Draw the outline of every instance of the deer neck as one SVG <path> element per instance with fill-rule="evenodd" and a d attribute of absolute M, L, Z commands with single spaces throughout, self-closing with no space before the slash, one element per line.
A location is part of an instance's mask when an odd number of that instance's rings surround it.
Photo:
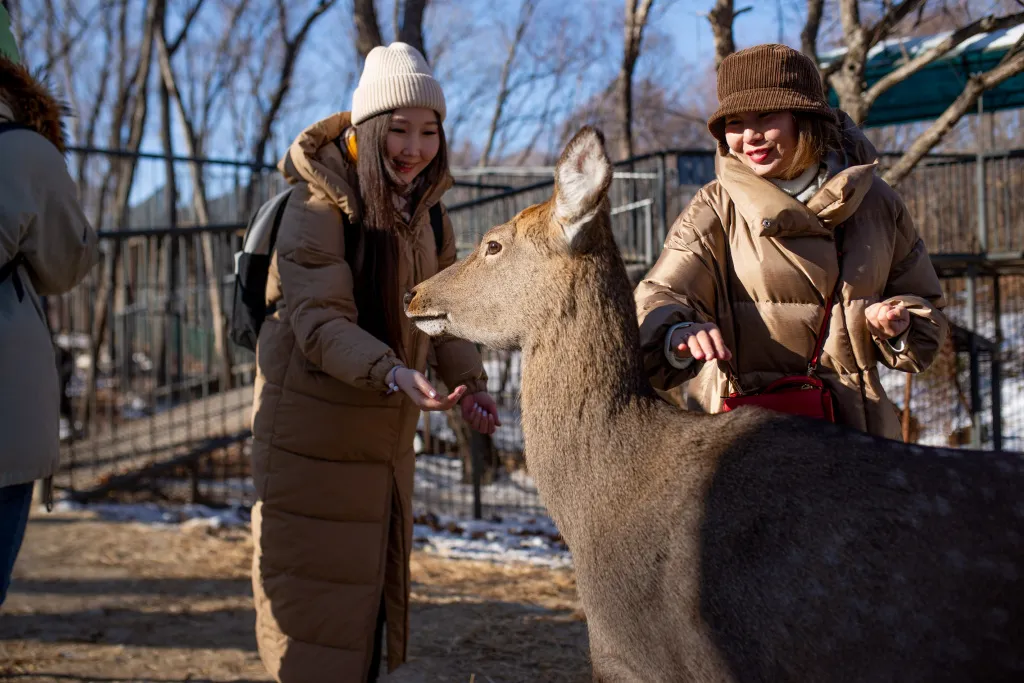
<path fill-rule="evenodd" d="M 643 373 L 639 346 L 639 336 L 632 294 L 623 263 L 602 264 L 600 258 L 577 267 L 562 299 L 565 303 L 551 314 L 537 334 L 523 345 L 522 409 L 528 464 L 551 509 L 570 499 L 586 505 L 587 492 L 600 496 L 594 485 L 596 480 L 614 481 L 614 472 L 630 467 L 636 451 L 616 446 L 641 430 L 656 396 Z"/>

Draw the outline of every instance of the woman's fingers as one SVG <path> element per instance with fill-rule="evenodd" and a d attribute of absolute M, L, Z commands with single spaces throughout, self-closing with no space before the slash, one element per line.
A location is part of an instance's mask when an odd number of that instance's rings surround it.
<path fill-rule="evenodd" d="M 679 357 L 684 359 L 693 356 L 689 344 L 689 337 L 685 337 L 680 342 L 675 345 L 675 354 Z"/>
<path fill-rule="evenodd" d="M 693 358 L 699 361 L 705 360 L 705 353 L 697 335 L 691 335 L 686 341 L 690 354 Z"/>
<path fill-rule="evenodd" d="M 703 326 L 686 329 L 689 333 L 682 337 L 675 347 L 676 354 L 682 358 L 691 357 L 700 361 L 723 360 L 731 360 L 732 354 L 724 342 L 724 338 L 719 328 L 715 325 L 710 323 Z"/>
<path fill-rule="evenodd" d="M 424 396 L 422 402 L 416 402 L 421 409 L 429 411 L 445 411 L 450 409 L 457 404 L 464 394 L 466 389 L 465 386 L 460 386 L 456 390 L 446 397 L 438 398 L 433 398 L 428 396 Z"/>
<path fill-rule="evenodd" d="M 725 344 L 723 336 L 719 328 L 713 327 L 710 331 L 709 335 L 714 346 L 718 358 L 727 361 L 731 359 L 732 355 L 730 351 Z"/>
<path fill-rule="evenodd" d="M 431 398 L 436 398 L 438 393 L 423 374 L 416 372 L 413 378 L 413 385 L 425 396 Z"/>
<path fill-rule="evenodd" d="M 708 330 L 705 329 L 698 332 L 696 336 L 698 339 L 706 361 L 715 360 L 719 358 L 715 345 Z"/>

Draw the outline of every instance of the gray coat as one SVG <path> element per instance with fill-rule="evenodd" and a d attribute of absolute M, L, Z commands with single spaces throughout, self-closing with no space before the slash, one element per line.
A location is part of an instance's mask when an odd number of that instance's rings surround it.
<path fill-rule="evenodd" d="M 78 202 L 76 187 L 68 173 L 62 152 L 64 148 L 59 105 L 24 69 L 0 57 L 0 124 L 12 122 L 27 126 L 31 130 L 9 130 L 0 134 L 0 268 L 18 258 L 21 264 L 0 285 L 0 487 L 42 479 L 54 474 L 59 462 L 59 385 L 52 341 L 39 297 L 66 293 L 84 278 L 97 259 L 97 237 Z"/>

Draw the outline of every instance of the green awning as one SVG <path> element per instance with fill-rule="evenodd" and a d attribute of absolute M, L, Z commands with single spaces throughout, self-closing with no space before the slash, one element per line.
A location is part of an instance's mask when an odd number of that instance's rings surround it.
<path fill-rule="evenodd" d="M 864 128 L 931 120 L 942 114 L 962 92 L 970 74 L 988 71 L 994 68 L 1024 32 L 1023 26 L 978 35 L 965 41 L 942 57 L 882 94 L 870 109 Z M 930 36 L 889 40 L 879 44 L 869 52 L 865 75 L 869 87 L 901 65 L 949 36 L 951 31 Z M 1005 80 L 999 87 L 985 92 L 983 105 L 986 112 L 1024 107 L 1024 73 Z M 847 50 L 843 48 L 822 54 L 820 58 L 823 67 L 843 56 Z M 833 106 L 838 106 L 838 96 L 830 90 L 829 97 Z"/>

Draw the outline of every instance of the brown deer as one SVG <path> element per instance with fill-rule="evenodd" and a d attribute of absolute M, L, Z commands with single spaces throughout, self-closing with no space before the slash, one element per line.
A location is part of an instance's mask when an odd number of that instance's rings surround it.
<path fill-rule="evenodd" d="M 566 147 L 557 165 L 554 196 L 489 231 L 471 256 L 416 287 L 407 298 L 407 313 L 427 334 L 458 336 L 497 348 L 523 349 L 521 401 L 528 464 L 546 505 L 573 553 L 580 597 L 588 622 L 594 680 L 651 683 L 673 681 L 955 682 L 1024 680 L 1024 461 L 1018 455 L 932 449 L 876 438 L 836 425 L 749 408 L 712 416 L 678 410 L 657 397 L 644 377 L 638 347 L 638 328 L 627 274 L 611 230 L 607 193 L 613 173 L 599 131 L 584 127 Z"/>

